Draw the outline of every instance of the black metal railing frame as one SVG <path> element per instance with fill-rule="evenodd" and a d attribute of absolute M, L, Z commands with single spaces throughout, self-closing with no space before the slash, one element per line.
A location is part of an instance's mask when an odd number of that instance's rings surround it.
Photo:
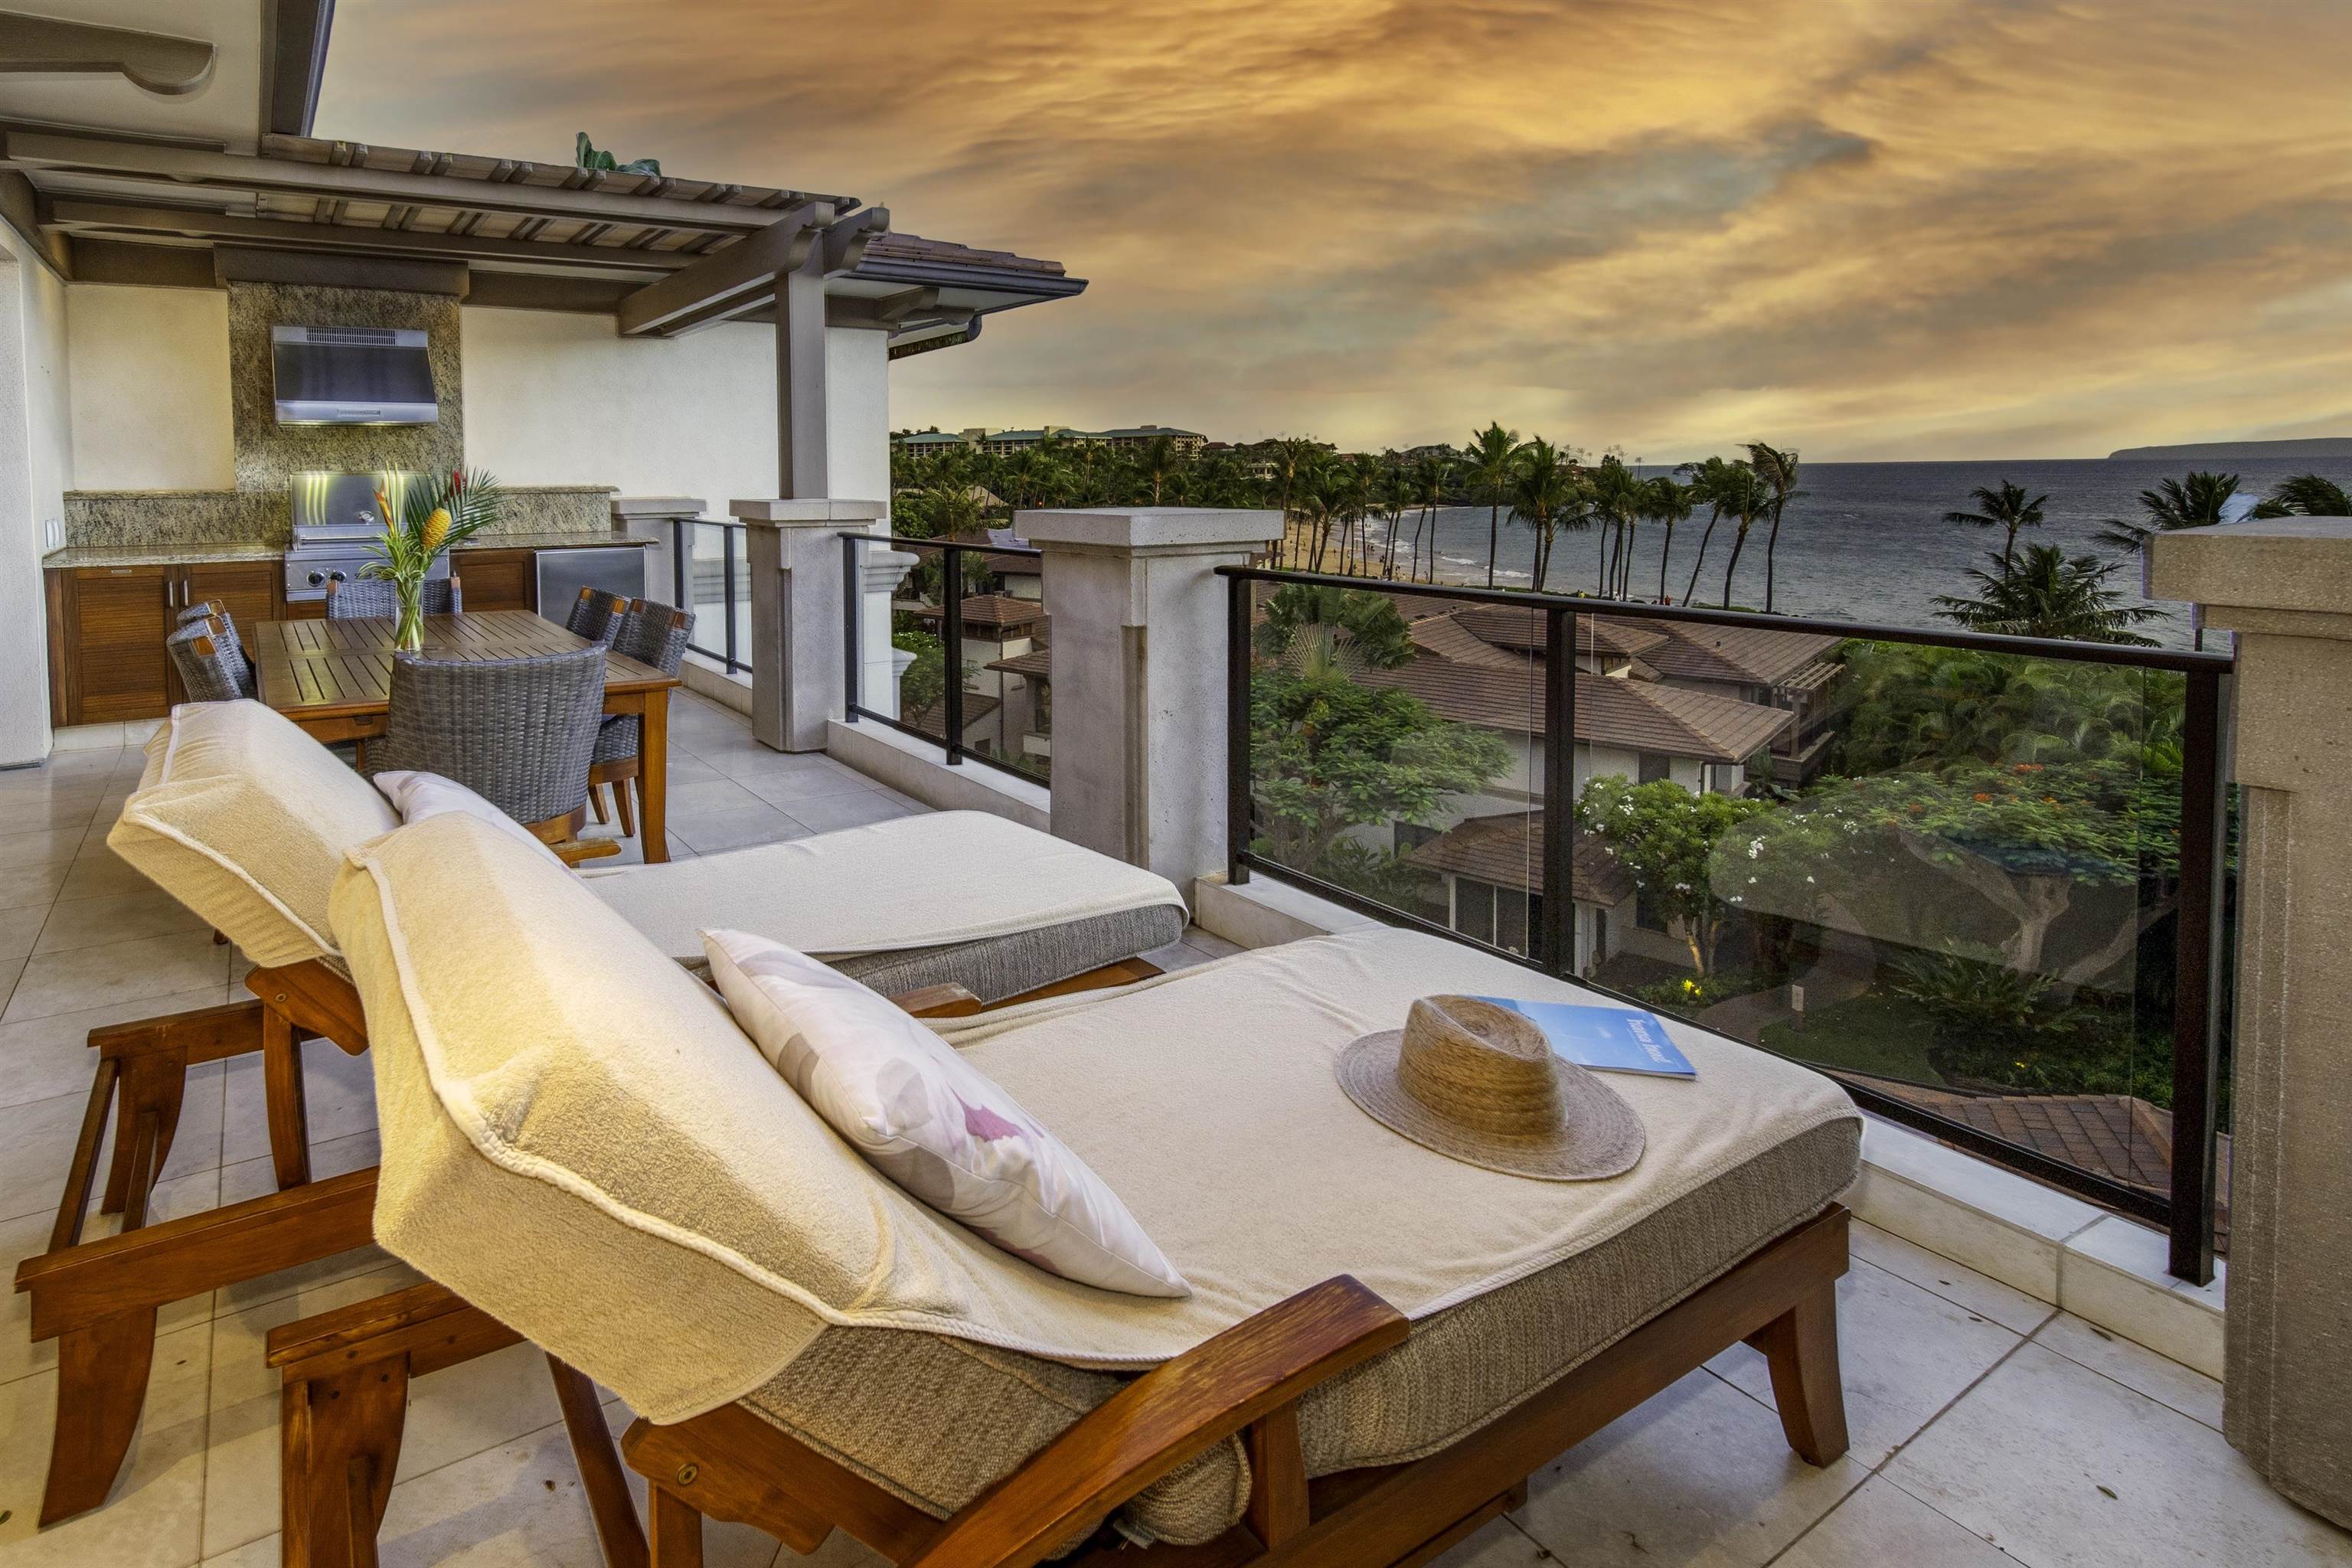
<path fill-rule="evenodd" d="M 2168 1228 L 2170 1272 L 2200 1286 L 2212 1279 L 2217 1152 L 2228 758 L 2233 658 L 2224 653 L 2151 648 L 1783 616 L 1242 566 L 1218 567 L 1228 584 L 1228 881 L 1242 886 L 1259 870 L 1372 918 L 1444 937 L 1559 977 L 1574 979 L 1571 818 L 1574 801 L 1575 627 L 1580 615 L 1775 629 L 2176 672 L 2185 675 L 2179 892 L 2176 927 L 2171 1191 L 2161 1198 L 1863 1086 L 1840 1081 L 1862 1108 L 2038 1179 Z M 1534 954 L 1515 953 L 1252 852 L 1251 593 L 1257 583 L 1333 587 L 1538 611 L 1545 616 L 1542 918 Z M 1640 1000 L 1579 978 L 1591 988 L 1638 1005 Z"/>
<path fill-rule="evenodd" d="M 689 530 L 718 528 L 721 533 L 723 648 L 715 651 L 689 640 L 687 650 L 722 665 L 730 675 L 750 671 L 751 665 L 738 658 L 737 611 L 739 586 L 734 550 L 735 535 L 747 526 L 740 521 L 695 518 L 671 518 L 671 550 L 675 602 L 679 607 L 693 611 L 691 564 L 696 536 Z"/>
<path fill-rule="evenodd" d="M 964 744 L 964 695 L 961 675 L 963 557 L 971 554 L 1042 560 L 1042 552 L 1033 547 L 964 543 L 943 540 L 917 540 L 890 535 L 844 533 L 844 557 L 845 717 L 848 722 L 873 721 L 908 736 L 942 747 L 946 764 L 959 767 L 968 759 L 1034 784 L 1045 784 L 1038 775 L 987 752 L 971 750 Z M 942 553 L 941 637 L 945 652 L 942 736 L 934 734 L 864 705 L 862 699 L 863 621 L 862 549 L 873 545 Z"/>

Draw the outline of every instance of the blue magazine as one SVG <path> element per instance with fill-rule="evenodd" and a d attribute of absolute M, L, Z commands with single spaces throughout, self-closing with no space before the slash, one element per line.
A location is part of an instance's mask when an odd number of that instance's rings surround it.
<path fill-rule="evenodd" d="M 1493 996 L 1476 998 L 1529 1017 L 1542 1027 L 1555 1052 L 1566 1059 L 1591 1069 L 1695 1079 L 1696 1071 L 1669 1037 L 1661 1020 L 1654 1013 L 1633 1008 L 1528 1001 Z"/>

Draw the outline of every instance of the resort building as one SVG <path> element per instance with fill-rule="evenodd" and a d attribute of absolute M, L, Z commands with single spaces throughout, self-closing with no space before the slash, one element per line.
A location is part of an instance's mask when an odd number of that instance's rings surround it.
<path fill-rule="evenodd" d="M 971 427 L 951 433 L 931 430 L 900 433 L 892 439 L 900 449 L 920 453 L 961 448 L 983 451 L 999 456 L 1032 449 L 1048 441 L 1075 446 L 1097 446 L 1116 448 L 1142 447 L 1162 437 L 1171 442 L 1178 452 L 1195 454 L 1208 445 L 1206 437 L 1198 432 L 1152 425 L 1101 430 L 1087 430 L 1050 425 L 1028 429 Z"/>

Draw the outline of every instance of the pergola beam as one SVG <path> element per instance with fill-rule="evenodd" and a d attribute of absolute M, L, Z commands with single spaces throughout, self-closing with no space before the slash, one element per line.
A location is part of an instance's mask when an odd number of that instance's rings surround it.
<path fill-rule="evenodd" d="M 0 12 L 0 73 L 120 75 L 144 90 L 163 96 L 180 96 L 198 90 L 212 78 L 216 54 L 215 46 L 206 41 L 148 31 L 11 12 Z"/>
<path fill-rule="evenodd" d="M 694 258 L 677 253 L 504 239 L 479 236 L 248 217 L 193 208 L 145 206 L 66 199 L 44 200 L 39 219 L 45 226 L 107 235 L 142 233 L 236 241 L 293 250 L 354 252 L 464 261 L 492 261 L 605 268 L 645 275 L 670 273 L 692 265 Z"/>
<path fill-rule="evenodd" d="M 869 208 L 825 226 L 821 204 L 805 204 L 790 209 L 751 237 L 695 260 L 693 264 L 638 290 L 624 301 L 618 316 L 621 335 L 673 337 L 772 305 L 779 278 L 801 270 L 814 249 L 821 248 L 820 273 L 828 275 L 853 268 L 873 237 L 888 229 L 887 209 Z"/>
<path fill-rule="evenodd" d="M 242 155 L 194 148 L 13 130 L 5 136 L 5 160 L 23 169 L 78 172 L 93 175 L 170 181 L 192 186 L 348 202 L 380 203 L 499 213 L 550 221 L 624 223 L 730 235 L 756 234 L 776 220 L 771 211 L 670 198 L 650 198 L 595 189 L 538 185 Z"/>

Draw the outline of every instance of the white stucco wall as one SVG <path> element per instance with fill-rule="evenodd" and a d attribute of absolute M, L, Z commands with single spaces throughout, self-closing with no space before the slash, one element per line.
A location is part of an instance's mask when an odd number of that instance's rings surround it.
<path fill-rule="evenodd" d="M 758 323 L 722 324 L 674 340 L 624 339 L 610 316 L 468 307 L 460 311 L 467 458 L 513 485 L 610 484 L 625 495 L 683 495 L 703 498 L 719 517 L 732 499 L 774 496 L 777 476 L 773 329 Z"/>
<path fill-rule="evenodd" d="M 70 371 L 72 445 L 77 457 L 73 488 L 84 489 L 227 489 L 235 483 L 226 293 L 218 289 L 76 285 L 66 289 L 65 319 Z"/>
<path fill-rule="evenodd" d="M 40 761 L 49 750 L 45 612 L 40 561 L 46 548 L 46 523 L 62 516 L 62 491 L 74 479 L 65 286 L 10 228 L 0 230 L 0 767 Z"/>

